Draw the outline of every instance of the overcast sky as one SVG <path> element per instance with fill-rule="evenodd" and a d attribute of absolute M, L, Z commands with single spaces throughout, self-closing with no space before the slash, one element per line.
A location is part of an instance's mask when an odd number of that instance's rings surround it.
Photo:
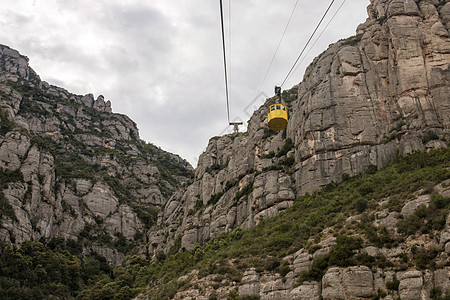
<path fill-rule="evenodd" d="M 98 0 L 0 0 L 0 43 L 10 46 L 30 58 L 30 66 L 46 81 L 80 95 L 91 93 L 96 97 L 101 94 L 111 101 L 114 112 L 126 114 L 138 124 L 141 138 L 186 159 L 195 167 L 199 156 L 206 147 L 209 138 L 232 131 L 227 124 L 220 22 L 219 0 Z M 227 58 L 229 62 L 231 120 L 243 120 L 245 125 L 254 109 L 263 103 L 265 95 L 272 96 L 274 85 L 282 82 L 329 4 L 329 0 L 299 0 L 291 22 L 269 73 L 260 90 L 260 87 L 293 8 L 297 0 L 223 0 L 227 41 Z M 330 25 L 284 86 L 287 89 L 300 82 L 306 66 L 332 43 L 355 34 L 356 27 L 366 19 L 366 10 L 369 0 L 347 0 Z M 336 0 L 318 32 L 319 34 L 344 0 Z"/>

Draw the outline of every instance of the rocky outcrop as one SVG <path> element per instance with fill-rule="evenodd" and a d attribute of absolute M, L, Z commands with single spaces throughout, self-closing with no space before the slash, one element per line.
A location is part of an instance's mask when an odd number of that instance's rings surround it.
<path fill-rule="evenodd" d="M 104 256 L 111 262 L 120 264 L 126 255 L 117 251 L 115 245 L 120 242 L 129 246 L 146 244 L 145 233 L 155 222 L 157 213 L 177 187 L 191 178 L 193 169 L 185 160 L 140 140 L 136 124 L 126 116 L 112 113 L 111 102 L 100 96 L 95 101 L 92 94 L 82 96 L 72 94 L 65 90 L 42 81 L 28 65 L 28 59 L 6 46 L 0 46 L 0 170 L 2 177 L 0 196 L 2 210 L 0 216 L 0 240 L 16 244 L 32 239 L 69 239 L 79 242 L 87 254 L 91 251 Z"/>
<path fill-rule="evenodd" d="M 241 281 L 241 284 L 239 288 L 239 294 L 244 296 L 247 295 L 254 295 L 259 294 L 259 293 L 261 289 L 261 283 L 260 276 L 256 271 L 254 268 L 250 269 L 250 270 L 245 272 L 243 277 Z"/>
<path fill-rule="evenodd" d="M 176 191 L 177 186 L 189 180 L 189 166 L 179 158 L 140 141 L 136 124 L 126 116 L 111 113 L 111 105 L 100 95 L 95 101 L 93 95 L 78 96 L 43 82 L 28 66 L 26 58 L 5 46 L 0 46 L 0 93 L 1 101 L 0 168 L 10 179 L 1 191 L 7 209 L 1 217 L 0 238 L 16 244 L 29 239 L 61 237 L 84 241 L 84 251 L 101 253 L 114 263 L 124 258 L 112 246 L 119 241 L 146 243 L 148 255 L 188 250 L 236 227 L 250 228 L 292 206 L 295 198 L 347 177 L 385 166 L 395 155 L 448 146 L 450 122 L 449 81 L 450 42 L 449 38 L 450 10 L 449 1 L 423 0 L 372 0 L 368 8 L 368 20 L 357 28 L 356 36 L 335 43 L 312 62 L 299 85 L 283 94 L 289 113 L 289 124 L 284 132 L 272 132 L 267 129 L 266 108 L 261 106 L 250 119 L 247 132 L 212 138 L 199 160 L 193 181 Z M 369 268 L 362 263 L 358 266 L 334 266 L 316 281 L 304 281 L 300 278 L 319 259 L 329 254 L 337 240 L 325 229 L 316 250 L 303 248 L 285 259 L 291 271 L 284 276 L 274 272 L 265 272 L 249 267 L 240 282 L 223 280 L 220 290 L 213 291 L 210 276 L 199 279 L 196 273 L 179 279 L 179 283 L 193 280 L 199 285 L 176 294 L 175 299 L 224 296 L 231 291 L 249 296 L 256 295 L 263 299 L 397 299 L 428 299 L 433 292 L 447 290 L 449 286 L 448 257 L 450 250 L 449 219 L 444 230 L 432 238 L 419 233 L 390 248 L 367 245 L 357 251 L 369 257 L 383 257 L 392 262 L 407 261 L 419 247 L 430 250 L 439 249 L 434 270 L 405 265 L 398 269 Z M 430 203 L 430 196 L 424 193 L 404 205 L 399 212 L 381 208 L 369 216 L 369 226 L 384 227 L 395 235 L 397 222 Z M 448 182 L 435 191 L 448 196 Z M 344 223 L 363 222 L 357 215 Z"/>
<path fill-rule="evenodd" d="M 358 299 L 371 298 L 371 296 L 375 294 L 374 289 L 374 283 L 372 271 L 367 266 L 359 266 L 355 267 L 349 267 L 344 269 L 336 267 L 328 269 L 322 280 L 322 299 Z"/>
<path fill-rule="evenodd" d="M 292 136 L 299 150 L 296 154 L 300 157 L 295 175 L 297 186 L 301 193 L 309 192 L 326 183 L 339 180 L 343 173 L 353 175 L 362 172 L 369 165 L 381 167 L 398 152 L 405 153 L 432 146 L 420 139 L 429 130 L 440 136 L 448 135 L 449 121 L 449 103 L 444 91 L 448 87 L 449 33 L 438 35 L 431 29 L 437 26 L 443 27 L 439 13 L 440 5 L 425 1 L 416 2 L 412 1 L 373 1 L 368 9 L 370 18 L 358 28 L 357 36 L 334 44 L 310 65 L 299 88 L 298 105 L 294 105 L 288 129 L 288 136 Z"/>
<path fill-rule="evenodd" d="M 448 262 L 450 257 L 447 245 L 450 243 L 450 215 L 448 215 L 444 227 L 427 235 L 419 231 L 410 235 L 406 239 L 393 228 L 388 229 L 391 238 L 405 239 L 404 243 L 382 246 L 374 246 L 368 238 L 358 230 L 354 230 L 356 224 L 373 219 L 373 227 L 384 228 L 377 224 L 377 215 L 384 203 L 380 203 L 378 211 L 365 212 L 365 215 L 354 215 L 339 226 L 342 232 L 351 233 L 354 239 L 361 239 L 361 247 L 352 253 L 358 258 L 347 266 L 342 266 L 343 262 L 348 256 L 337 239 L 331 232 L 335 227 L 325 228 L 319 235 L 320 241 L 315 237 L 310 237 L 306 247 L 280 259 L 286 266 L 273 271 L 264 270 L 251 267 L 245 270 L 239 280 L 233 281 L 229 279 L 234 277 L 211 274 L 200 279 L 197 270 L 179 278 L 178 282 L 183 281 L 188 287 L 177 293 L 174 299 L 189 299 L 184 297 L 195 294 L 196 299 L 208 299 L 213 298 L 224 299 L 233 294 L 244 298 L 288 300 L 293 299 L 312 300 L 317 299 L 340 299 L 344 300 L 357 299 L 431 299 L 448 297 L 450 290 L 450 269 Z M 444 195 L 449 195 L 450 189 L 450 178 L 432 189 Z M 413 199 L 403 201 L 401 211 L 406 211 L 425 197 L 419 194 Z M 307 281 L 305 275 L 312 269 L 315 276 L 321 271 L 321 278 L 316 281 Z M 323 261 L 328 261 L 332 254 L 339 258 L 336 262 L 341 266 L 327 266 Z M 230 262 L 238 264 L 240 258 L 229 257 Z M 427 266 L 417 267 L 419 260 Z M 434 253 L 423 260 L 423 255 Z M 219 284 L 218 278 L 224 278 Z M 285 270 L 282 274 L 278 270 Z M 336 254 L 339 248 L 340 254 Z"/>
<path fill-rule="evenodd" d="M 435 1 L 373 0 L 368 8 L 369 19 L 358 27 L 356 36 L 335 43 L 313 61 L 306 71 L 302 82 L 291 90 L 285 91 L 283 96 L 289 109 L 289 123 L 286 131 L 277 133 L 268 131 L 265 107 L 259 108 L 250 119 L 246 133 L 212 138 L 199 160 L 193 184 L 174 195 L 158 218 L 158 226 L 148 235 L 151 241 L 150 252 L 168 251 L 176 238 L 182 238 L 182 249 L 192 249 L 195 244 L 207 241 L 223 231 L 229 231 L 236 227 L 248 228 L 267 218 L 271 218 L 290 206 L 295 198 L 306 193 L 310 193 L 332 182 L 340 182 L 343 176 L 360 174 L 370 167 L 382 168 L 398 154 L 447 146 L 450 123 L 450 103 L 448 99 L 450 74 L 448 69 L 450 55 L 448 3 Z M 385 215 L 381 212 L 377 222 L 387 227 L 395 225 L 395 212 Z M 426 199 L 420 199 L 405 210 L 413 211 L 417 205 L 426 203 Z"/>

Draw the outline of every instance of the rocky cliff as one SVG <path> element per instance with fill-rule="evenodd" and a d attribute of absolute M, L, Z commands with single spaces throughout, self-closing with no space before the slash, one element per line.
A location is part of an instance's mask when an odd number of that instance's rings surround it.
<path fill-rule="evenodd" d="M 366 21 L 357 28 L 356 35 L 332 45 L 310 64 L 300 85 L 282 93 L 289 110 L 289 123 L 286 131 L 276 133 L 268 130 L 265 106 L 257 110 L 250 119 L 247 133 L 213 137 L 200 158 L 193 183 L 174 194 L 158 217 L 158 222 L 149 233 L 149 253 L 171 252 L 191 250 L 194 260 L 205 251 L 195 245 L 214 240 L 209 249 L 227 244 L 219 233 L 228 232 L 233 238 L 238 227 L 248 229 L 294 206 L 298 197 L 364 172 L 383 168 L 398 154 L 405 154 L 448 146 L 450 129 L 450 69 L 450 2 L 434 0 L 371 0 Z M 433 196 L 422 190 L 406 199 L 399 195 L 374 204 L 377 209 L 366 214 L 348 217 L 346 221 L 325 229 L 296 252 L 282 257 L 275 272 L 270 271 L 271 256 L 267 257 L 264 268 L 252 268 L 252 263 L 240 264 L 245 255 L 236 249 L 228 251 L 242 254 L 235 257 L 224 251 L 216 266 L 210 264 L 206 278 L 203 269 L 195 269 L 175 282 L 179 292 L 173 294 L 175 299 L 241 299 L 237 296 L 255 299 L 439 299 L 450 287 L 448 260 L 449 218 L 445 211 L 439 229 L 431 233 L 418 227 L 405 233 L 405 222 L 421 224 L 425 207 L 437 207 L 430 204 Z M 359 254 L 354 266 L 346 266 L 338 259 L 327 268 L 324 264 L 341 247 L 335 237 L 350 230 L 356 224 L 373 228 L 364 234 L 355 233 L 365 241 L 355 248 Z M 394 239 L 400 237 L 401 245 L 387 247 L 374 242 L 371 230 Z M 448 180 L 429 189 L 449 200 Z M 291 229 L 303 226 L 310 220 L 292 219 L 293 224 L 283 224 Z M 385 209 L 386 205 L 400 200 L 397 211 Z M 243 268 L 247 270 L 242 277 L 234 277 L 233 270 Z M 159 288 L 153 287 L 146 295 L 154 293 Z M 255 253 L 246 253 L 250 262 Z M 327 272 L 318 276 L 318 267 Z M 279 235 L 285 234 L 280 224 Z"/>
<path fill-rule="evenodd" d="M 189 186 L 176 192 L 159 215 L 157 224 L 149 233 L 149 253 L 166 252 L 181 239 L 181 248 L 188 250 L 215 237 L 221 232 L 228 232 L 237 227 L 246 229 L 275 216 L 293 204 L 295 198 L 318 189 L 332 182 L 340 182 L 343 176 L 360 174 L 370 167 L 382 168 L 398 154 L 448 146 L 450 119 L 449 82 L 450 42 L 449 38 L 450 6 L 449 1 L 425 0 L 421 1 L 403 0 L 373 0 L 368 8 L 368 19 L 358 27 L 356 36 L 335 43 L 313 61 L 306 71 L 302 82 L 291 90 L 283 92 L 283 98 L 289 109 L 289 123 L 286 131 L 277 133 L 268 130 L 265 106 L 260 108 L 250 118 L 247 133 L 211 138 L 205 152 L 200 156 L 194 182 Z"/>
<path fill-rule="evenodd" d="M 85 252 L 93 251 L 119 263 L 133 243 L 147 246 L 112 278 L 105 278 L 82 295 L 87 299 L 100 295 L 127 295 L 126 299 L 136 296 L 149 283 L 147 293 L 138 297 L 188 299 L 239 299 L 238 294 L 249 299 L 440 299 L 450 287 L 449 265 L 450 241 L 448 149 L 426 157 L 416 153 L 392 168 L 381 170 L 398 155 L 447 147 L 449 142 L 450 112 L 450 72 L 450 0 L 371 0 L 366 22 L 358 27 L 356 35 L 332 45 L 310 64 L 300 84 L 282 93 L 289 110 L 289 127 L 280 133 L 268 130 L 265 106 L 257 109 L 249 121 L 247 132 L 212 138 L 201 156 L 192 182 L 186 161 L 139 140 L 136 125 L 126 116 L 111 113 L 109 103 L 102 97 L 78 96 L 43 82 L 28 66 L 26 58 L 5 46 L 0 47 L 2 73 L 0 77 L 1 116 L 0 139 L 1 239 L 18 244 L 28 239 L 59 238 L 80 241 Z M 350 177 L 365 172 L 374 176 L 370 177 Z M 258 257 L 262 248 L 269 251 Z"/>
<path fill-rule="evenodd" d="M 79 96 L 40 80 L 39 76 L 29 67 L 27 58 L 6 46 L 0 46 L 0 170 L 1 174 L 0 208 L 0 240 L 15 244 L 32 239 L 68 239 L 81 243 L 86 253 L 93 251 L 104 256 L 111 262 L 118 263 L 122 261 L 125 253 L 135 245 L 145 245 L 145 231 L 155 223 L 157 213 L 176 189 L 192 177 L 193 169 L 186 161 L 141 140 L 135 123 L 125 115 L 112 113 L 111 102 L 100 96 L 95 100 L 92 94 Z"/>

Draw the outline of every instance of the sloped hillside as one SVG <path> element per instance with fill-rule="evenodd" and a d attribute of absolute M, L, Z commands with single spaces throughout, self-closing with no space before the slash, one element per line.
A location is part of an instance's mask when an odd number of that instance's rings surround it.
<path fill-rule="evenodd" d="M 296 199 L 292 206 L 274 218 L 263 221 L 249 230 L 237 228 L 227 233 L 223 232 L 207 244 L 197 245 L 190 251 L 180 252 L 181 242 L 176 243 L 167 256 L 160 255 L 157 262 L 135 256 L 130 258 L 127 266 L 116 269 L 115 274 L 121 274 L 114 279 L 105 279 L 100 283 L 82 292 L 82 298 L 89 299 L 110 295 L 126 295 L 131 298 L 145 290 L 137 299 L 330 299 L 443 299 L 450 296 L 450 268 L 449 264 L 450 246 L 450 147 L 428 152 L 419 152 L 396 158 L 388 166 L 377 172 L 375 167 L 370 167 L 366 173 L 351 177 L 346 174 L 340 184 L 332 183 L 313 193 L 304 195 Z"/>
<path fill-rule="evenodd" d="M 3 46 L 2 99 L 0 161 L 2 168 L 2 235 L 7 242 L 23 243 L 24 247 L 17 249 L 2 246 L 0 266 L 6 275 L 0 278 L 5 295 L 13 298 L 23 292 L 43 298 L 50 296 L 90 299 L 345 299 L 441 299 L 450 297 L 450 254 L 449 186 L 450 72 L 450 2 L 434 0 L 371 0 L 366 21 L 357 28 L 356 35 L 333 44 L 313 61 L 298 85 L 282 93 L 289 112 L 289 123 L 286 130 L 279 132 L 268 131 L 265 105 L 260 107 L 249 120 L 248 132 L 211 138 L 191 181 L 189 167 L 184 161 L 139 141 L 136 126 L 126 117 L 109 113 L 110 106 L 102 97 L 78 96 L 42 83 L 16 52 Z M 124 262 L 123 266 L 112 268 L 102 256 L 115 263 Z M 63 239 L 24 242 L 42 237 Z M 21 265 L 29 272 L 17 273 L 15 266 Z M 134 244 L 145 245 L 130 253 Z M 36 274 L 48 274 L 40 281 Z"/>
<path fill-rule="evenodd" d="M 314 191 L 332 182 L 339 182 L 344 174 L 353 175 L 362 173 L 370 166 L 382 168 L 397 155 L 447 146 L 449 139 L 450 117 L 449 85 L 450 41 L 448 31 L 450 24 L 450 4 L 444 1 L 374 0 L 368 8 L 368 20 L 357 28 L 357 35 L 333 44 L 310 64 L 300 85 L 283 92 L 282 96 L 289 109 L 289 123 L 286 131 L 277 133 L 268 130 L 266 109 L 263 105 L 250 119 L 247 133 L 211 138 L 205 152 L 200 157 L 193 184 L 177 192 L 165 207 L 154 230 L 150 234 L 150 253 L 167 252 L 179 238 L 183 249 L 191 250 L 197 243 L 206 242 L 222 232 L 228 232 L 237 227 L 249 228 L 264 220 L 271 218 L 292 205 L 297 197 Z"/>
<path fill-rule="evenodd" d="M 6 46 L 0 46 L 0 187 L 0 241 L 19 245 L 28 240 L 51 239 L 59 238 L 78 242 L 86 253 L 94 252 L 117 264 L 122 262 L 124 255 L 136 245 L 146 245 L 145 231 L 155 223 L 158 211 L 178 187 L 192 178 L 193 169 L 186 161 L 153 145 L 140 140 L 136 124 L 127 116 L 111 112 L 111 103 L 100 96 L 95 101 L 91 94 L 80 96 L 41 81 L 36 73 L 29 67 L 27 58 Z"/>

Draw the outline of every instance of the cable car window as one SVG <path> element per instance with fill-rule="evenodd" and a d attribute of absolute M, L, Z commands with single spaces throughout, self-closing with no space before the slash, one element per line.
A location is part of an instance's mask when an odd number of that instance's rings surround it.
<path fill-rule="evenodd" d="M 281 108 L 280 104 L 279 106 L 278 104 L 276 107 L 277 110 L 280 110 Z"/>
<path fill-rule="evenodd" d="M 282 110 L 284 110 L 285 112 L 286 109 L 283 105 Z"/>
<path fill-rule="evenodd" d="M 272 111 L 275 110 L 275 106 L 273 106 L 269 109 Z"/>

